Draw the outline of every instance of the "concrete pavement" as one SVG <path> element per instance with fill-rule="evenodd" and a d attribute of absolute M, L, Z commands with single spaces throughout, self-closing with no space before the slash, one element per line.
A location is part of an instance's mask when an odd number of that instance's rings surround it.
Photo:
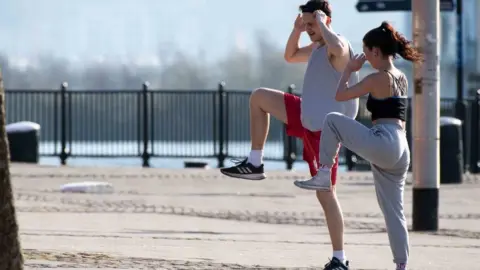
<path fill-rule="evenodd" d="M 27 269 L 94 269 L 300 269 L 320 269 L 331 254 L 329 239 L 322 212 L 313 192 L 300 190 L 293 185 L 293 180 L 305 177 L 305 173 L 291 172 L 270 172 L 267 180 L 255 182 L 226 178 L 214 170 L 176 170 L 129 168 L 61 168 L 14 164 L 11 168 L 23 247 L 25 251 Z M 441 230 L 435 233 L 411 233 L 411 269 L 472 269 L 480 265 L 480 214 L 478 199 L 480 192 L 480 178 L 468 175 L 464 184 L 441 186 Z M 367 173 L 341 173 L 339 182 L 338 193 L 345 215 L 346 233 L 346 251 L 353 269 L 394 269 L 382 216 L 376 202 L 371 175 Z M 76 194 L 65 194 L 58 191 L 61 184 L 77 181 L 109 181 L 115 186 L 115 193 L 110 195 Z M 411 215 L 411 187 L 408 185 L 405 197 L 407 217 Z"/>

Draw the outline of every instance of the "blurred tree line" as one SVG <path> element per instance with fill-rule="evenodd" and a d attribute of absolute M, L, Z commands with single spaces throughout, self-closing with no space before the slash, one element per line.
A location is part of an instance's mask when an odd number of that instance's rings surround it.
<path fill-rule="evenodd" d="M 91 89 L 95 90 L 100 89 L 118 90 L 129 89 L 139 89 L 144 81 L 149 81 L 152 89 L 214 89 L 219 81 L 224 80 L 230 89 L 252 89 L 262 86 L 281 89 L 285 89 L 290 84 L 294 83 L 301 87 L 305 65 L 299 64 L 287 64 L 283 59 L 283 48 L 273 45 L 265 34 L 257 34 L 256 47 L 248 51 L 233 49 L 222 59 L 213 63 L 201 55 L 195 57 L 176 50 L 174 46 L 165 46 L 159 49 L 160 66 L 141 66 L 133 64 L 92 63 L 79 66 L 74 66 L 65 59 L 57 58 L 50 55 L 44 55 L 35 59 L 36 65 L 19 68 L 10 64 L 6 56 L 0 54 L 0 64 L 4 74 L 6 89 L 55 89 L 59 88 L 60 83 L 65 81 L 69 83 L 70 88 L 78 90 Z"/>
<path fill-rule="evenodd" d="M 36 58 L 36 65 L 21 67 L 10 64 L 7 56 L 0 56 L 0 63 L 5 77 L 5 86 L 9 91 L 6 96 L 7 112 L 7 122 L 32 121 L 41 124 L 41 139 L 49 141 L 58 141 L 62 127 L 60 119 L 65 116 L 68 141 L 125 141 L 140 140 L 144 131 L 143 106 L 141 92 L 130 92 L 141 90 L 143 81 L 149 81 L 152 91 L 148 96 L 148 132 L 151 139 L 161 141 L 211 141 L 218 138 L 220 124 L 219 119 L 217 87 L 219 81 L 226 81 L 226 90 L 246 90 L 229 94 L 225 101 L 224 128 L 230 140 L 249 140 L 249 122 L 248 103 L 250 91 L 261 86 L 285 90 L 292 83 L 301 89 L 306 64 L 287 64 L 283 58 L 283 48 L 274 45 L 268 40 L 267 35 L 259 34 L 256 41 L 257 47 L 247 51 L 233 49 L 222 59 L 213 63 L 202 56 L 193 57 L 180 51 L 176 51 L 174 46 L 161 47 L 159 54 L 161 66 L 124 65 L 105 63 L 97 63 L 78 66 L 71 65 L 67 60 L 46 55 Z M 60 83 L 67 81 L 71 90 L 67 92 L 66 115 L 61 115 Z M 277 140 L 281 139 L 283 127 L 280 123 L 273 121 L 270 139 Z M 108 93 L 99 90 L 123 90 L 113 93 Z M 21 90 L 38 90 L 33 93 Z M 86 93 L 81 90 L 95 90 Z M 179 90 L 173 92 L 164 90 Z"/>

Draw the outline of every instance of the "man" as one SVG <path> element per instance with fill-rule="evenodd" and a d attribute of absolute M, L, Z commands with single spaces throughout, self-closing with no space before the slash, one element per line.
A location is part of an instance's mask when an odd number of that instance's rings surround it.
<path fill-rule="evenodd" d="M 353 54 L 350 44 L 345 38 L 335 33 L 331 27 L 331 9 L 328 0 L 311 0 L 300 6 L 301 15 L 297 16 L 285 50 L 285 60 L 290 63 L 308 63 L 304 79 L 302 98 L 277 90 L 265 88 L 256 89 L 251 95 L 250 102 L 250 117 L 251 151 L 249 157 L 235 166 L 221 169 L 222 173 L 228 176 L 251 180 L 260 180 L 265 179 L 263 160 L 263 150 L 268 131 L 270 114 L 287 124 L 287 135 L 299 137 L 303 140 L 304 148 L 303 158 L 309 165 L 311 176 L 316 175 L 319 164 L 319 146 L 321 130 L 325 116 L 332 112 L 339 112 L 355 119 L 358 109 L 358 99 L 345 102 L 337 102 L 335 98 L 337 86 L 342 73 Z M 335 193 L 335 189 L 321 190 L 315 187 L 315 177 L 305 182 L 294 182 L 298 186 L 304 188 L 302 184 L 308 184 L 310 189 L 317 189 L 317 197 L 324 211 L 334 252 L 332 259 L 324 268 L 332 270 L 348 269 L 348 265 L 343 248 L 343 218 L 340 206 Z M 299 39 L 303 31 L 307 33 L 312 42 L 309 46 L 298 48 Z M 338 156 L 331 175 L 332 186 L 335 186 L 338 161 Z M 358 73 L 354 73 L 348 82 L 355 85 L 358 81 Z"/>

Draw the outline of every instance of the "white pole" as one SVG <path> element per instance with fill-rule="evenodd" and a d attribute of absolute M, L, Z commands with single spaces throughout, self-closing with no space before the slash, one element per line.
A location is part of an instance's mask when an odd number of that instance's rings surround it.
<path fill-rule="evenodd" d="M 414 79 L 415 83 L 413 97 L 413 156 L 412 160 L 413 178 L 413 231 L 433 231 L 438 230 L 438 213 L 440 178 L 439 167 L 440 154 L 439 147 L 440 130 L 439 126 L 440 110 L 440 82 L 439 78 L 440 72 L 439 60 L 440 44 L 440 16 L 439 1 L 431 0 L 412 0 L 413 39 L 415 44 L 424 55 L 424 62 L 414 64 Z"/>

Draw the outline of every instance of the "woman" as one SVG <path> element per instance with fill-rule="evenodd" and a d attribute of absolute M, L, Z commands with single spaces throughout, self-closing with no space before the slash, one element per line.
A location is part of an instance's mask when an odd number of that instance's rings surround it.
<path fill-rule="evenodd" d="M 320 161 L 322 165 L 315 176 L 311 179 L 306 181 L 296 181 L 295 184 L 300 188 L 316 190 L 331 190 L 330 169 L 333 164 L 340 143 L 371 163 L 377 198 L 385 219 L 392 253 L 398 270 L 405 270 L 409 253 L 409 243 L 407 226 L 403 208 L 403 199 L 404 187 L 410 161 L 410 152 L 406 137 L 405 128 L 408 83 L 405 74 L 394 66 L 393 60 L 399 55 L 407 61 L 421 61 L 421 55 L 412 45 L 387 22 L 383 22 L 380 27 L 371 30 L 363 38 L 363 54 L 355 56 L 350 62 L 344 72 L 337 88 L 336 100 L 345 101 L 369 94 L 367 102 L 367 109 L 371 112 L 372 128 L 368 128 L 358 122 L 339 113 L 331 113 L 326 116 L 321 139 Z M 347 80 L 353 72 L 360 70 L 365 61 L 369 61 L 371 66 L 378 71 L 369 75 L 356 85 L 347 85 Z M 349 269 L 344 264 L 340 269 Z"/>

